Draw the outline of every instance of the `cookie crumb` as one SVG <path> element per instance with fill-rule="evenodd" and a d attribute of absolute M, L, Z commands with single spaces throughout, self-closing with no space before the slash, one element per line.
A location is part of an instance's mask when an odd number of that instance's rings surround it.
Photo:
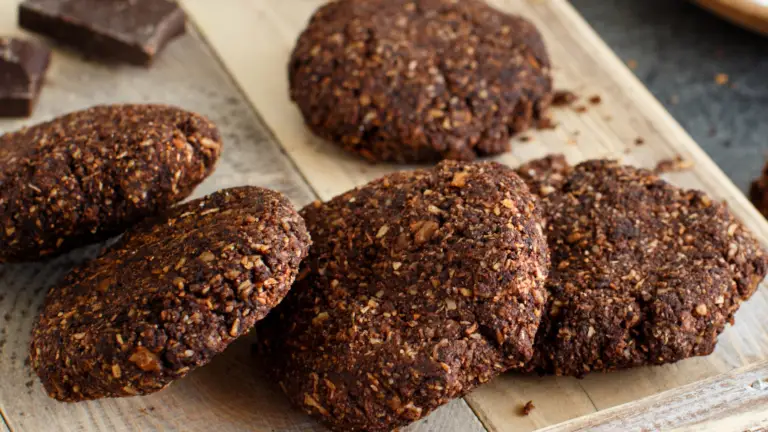
<path fill-rule="evenodd" d="M 633 59 L 629 59 L 626 64 L 631 70 L 635 70 L 636 69 L 638 65 L 637 61 Z"/>
<path fill-rule="evenodd" d="M 519 139 L 520 142 L 526 143 L 534 140 L 533 139 L 531 136 L 521 136 Z"/>
<path fill-rule="evenodd" d="M 685 160 L 679 154 L 673 158 L 669 158 L 659 161 L 654 169 L 654 173 L 659 174 L 663 173 L 684 171 L 693 167 L 693 162 Z"/>
<path fill-rule="evenodd" d="M 527 416 L 528 416 L 535 407 L 532 400 L 530 400 L 522 407 L 521 411 L 522 415 Z"/>
<path fill-rule="evenodd" d="M 593 95 L 593 96 L 589 98 L 589 102 L 594 105 L 598 105 L 603 102 L 601 96 L 597 95 Z"/>
<path fill-rule="evenodd" d="M 583 105 L 579 105 L 579 106 L 574 107 L 574 111 L 575 111 L 578 113 L 584 113 L 588 111 L 588 109 L 587 107 Z"/>
<path fill-rule="evenodd" d="M 556 123 L 552 121 L 552 119 L 548 117 L 544 117 L 539 120 L 536 125 L 537 129 L 542 130 L 547 130 L 556 129 L 557 125 Z"/>
<path fill-rule="evenodd" d="M 573 92 L 566 90 L 559 90 L 554 93 L 552 102 L 552 106 L 559 107 L 572 105 L 571 104 L 579 98 Z"/>
<path fill-rule="evenodd" d="M 644 144 L 645 142 L 644 138 L 642 137 L 637 137 L 634 142 L 636 146 L 640 146 Z"/>
<path fill-rule="evenodd" d="M 718 73 L 715 77 L 715 82 L 716 84 L 721 86 L 726 85 L 729 81 L 729 77 L 727 74 L 723 73 Z"/>

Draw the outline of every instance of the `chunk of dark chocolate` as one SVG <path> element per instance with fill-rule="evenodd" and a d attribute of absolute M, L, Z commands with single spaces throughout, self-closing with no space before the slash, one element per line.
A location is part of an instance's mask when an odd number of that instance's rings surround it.
<path fill-rule="evenodd" d="M 31 114 L 38 97 L 42 83 L 50 61 L 50 49 L 42 45 L 28 41 L 15 38 L 0 38 L 0 117 L 25 117 Z"/>
<path fill-rule="evenodd" d="M 19 7 L 19 25 L 23 28 L 48 36 L 62 43 L 78 49 L 92 57 L 141 65 L 149 65 L 160 50 L 172 39 L 184 33 L 186 17 L 184 13 L 175 1 L 171 0 L 25 0 Z"/>

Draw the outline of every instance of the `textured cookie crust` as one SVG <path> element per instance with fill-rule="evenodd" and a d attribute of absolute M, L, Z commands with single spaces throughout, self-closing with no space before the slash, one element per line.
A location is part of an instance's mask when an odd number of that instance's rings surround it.
<path fill-rule="evenodd" d="M 542 39 L 536 28 L 526 20 L 497 11 L 481 0 L 342 0 L 327 4 L 318 10 L 297 42 L 289 67 L 291 97 L 299 106 L 309 127 L 317 134 L 371 161 L 424 162 L 446 159 L 467 160 L 508 151 L 510 136 L 527 129 L 545 112 L 552 98 L 552 82 L 549 59 Z"/>
<path fill-rule="evenodd" d="M 50 290 L 33 332 L 30 354 L 33 367 L 51 397 L 64 401 L 73 401 L 145 394 L 157 391 L 196 368 L 205 364 L 266 315 L 287 294 L 310 242 L 304 223 L 285 197 L 276 192 L 254 187 L 241 187 L 222 191 L 177 207 L 164 216 L 145 221 L 126 233 L 122 239 L 98 258 L 72 271 L 61 283 Z"/>
<path fill-rule="evenodd" d="M 540 197 L 552 263 L 548 280 L 549 302 L 536 341 L 536 355 L 526 368 L 547 373 L 582 376 L 590 372 L 673 362 L 689 357 L 710 354 L 716 345 L 717 338 L 743 301 L 749 298 L 765 275 L 768 264 L 765 253 L 750 233 L 734 217 L 725 205 L 714 201 L 702 192 L 677 188 L 665 182 L 649 171 L 621 165 L 611 161 L 589 161 L 570 168 L 560 155 L 527 164 L 518 170 Z"/>
<path fill-rule="evenodd" d="M 550 154 L 540 159 L 536 159 L 528 162 L 515 170 L 528 185 L 532 193 L 538 198 L 545 197 L 551 193 L 556 191 L 561 187 L 573 169 L 567 162 L 563 154 Z"/>
<path fill-rule="evenodd" d="M 260 344 L 280 385 L 295 404 L 339 431 L 387 431 L 421 418 L 439 406 L 465 393 L 511 367 L 519 367 L 532 356 L 532 345 L 546 298 L 544 288 L 548 256 L 539 217 L 525 184 L 509 169 L 494 163 L 468 164 L 448 161 L 432 169 L 392 174 L 323 203 L 316 203 L 301 210 L 316 244 L 302 267 L 307 273 L 278 308 L 258 327 Z"/>
<path fill-rule="evenodd" d="M 174 107 L 155 105 L 116 105 L 95 107 L 66 115 L 45 123 L 0 136 L 0 262 L 29 261 L 53 256 L 81 246 L 114 236 L 145 217 L 155 214 L 186 198 L 200 182 L 212 172 L 221 150 L 221 139 L 215 126 L 203 117 Z"/>

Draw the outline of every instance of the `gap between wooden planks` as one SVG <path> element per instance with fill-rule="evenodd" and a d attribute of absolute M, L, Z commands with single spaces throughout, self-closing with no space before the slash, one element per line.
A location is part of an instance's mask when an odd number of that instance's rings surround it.
<path fill-rule="evenodd" d="M 560 125 L 556 130 L 531 132 L 534 141 L 526 144 L 514 142 L 513 152 L 495 159 L 512 166 L 550 152 L 562 152 L 572 163 L 589 158 L 610 157 L 638 166 L 653 168 L 658 161 L 678 155 L 694 163 L 694 169 L 667 176 L 676 185 L 700 189 L 728 202 L 736 215 L 766 243 L 768 236 L 768 224 L 741 193 L 610 50 L 565 0 L 491 0 L 492 4 L 503 10 L 523 15 L 536 23 L 544 35 L 554 62 L 557 87 L 574 90 L 585 99 L 596 93 L 604 100 L 581 115 L 568 108 L 555 111 L 554 118 Z M 323 200 L 389 172 L 409 167 L 388 165 L 370 165 L 313 136 L 304 126 L 300 114 L 288 98 L 287 63 L 295 40 L 314 10 L 325 2 L 321 0 L 230 0 L 226 2 L 212 2 L 205 0 L 182 0 L 190 15 L 255 108 L 312 187 Z M 755 296 L 736 316 L 737 324 L 722 335 L 715 354 L 662 367 L 642 368 L 608 374 L 595 374 L 583 380 L 552 377 L 544 378 L 506 374 L 468 396 L 467 400 L 489 430 L 498 431 L 530 430 L 555 424 L 691 383 L 768 359 L 768 326 L 762 312 L 768 305 L 768 294 L 762 286 Z M 538 408 L 528 417 L 518 416 L 519 406 L 532 399 Z M 633 144 L 639 136 L 646 142 L 642 147 Z"/>

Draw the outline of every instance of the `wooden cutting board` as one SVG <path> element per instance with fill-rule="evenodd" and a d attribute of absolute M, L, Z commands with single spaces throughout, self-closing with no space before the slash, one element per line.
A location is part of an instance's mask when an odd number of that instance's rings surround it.
<path fill-rule="evenodd" d="M 326 199 L 402 166 L 370 165 L 347 155 L 308 133 L 297 110 L 288 100 L 286 67 L 292 44 L 320 0 L 182 0 L 197 30 L 170 45 L 152 69 L 100 65 L 58 48 L 34 119 L 0 122 L 2 132 L 98 103 L 129 102 L 165 102 L 203 113 L 220 125 L 225 139 L 225 152 L 216 173 L 195 192 L 196 197 L 234 185 L 253 184 L 281 190 L 299 207 L 317 198 Z M 739 430 L 768 425 L 768 361 L 768 291 L 763 287 L 736 315 L 736 325 L 724 331 L 715 354 L 666 366 L 595 375 L 583 379 L 505 375 L 408 428 L 412 431 L 525 431 L 548 427 L 555 430 Z M 158 394 L 64 405 L 49 399 L 25 361 L 32 321 L 47 288 L 74 264 L 96 254 L 94 246 L 47 263 L 0 267 L 0 431 L 98 431 L 168 430 L 189 431 L 319 431 L 325 429 L 288 405 L 276 387 L 257 370 L 250 352 L 250 339 L 240 340 L 210 364 Z M 768 225 L 738 190 L 564 0 L 492 0 L 495 7 L 530 18 L 542 29 L 554 62 L 557 85 L 582 95 L 586 113 L 564 107 L 553 112 L 558 129 L 528 133 L 532 141 L 514 143 L 512 152 L 496 159 L 512 166 L 550 152 L 562 152 L 574 163 L 586 158 L 609 157 L 652 169 L 659 160 L 680 156 L 693 164 L 692 169 L 667 176 L 674 184 L 701 189 L 728 202 L 743 222 L 768 243 Z M 0 0 L 0 34 L 15 33 L 15 0 Z M 528 417 L 519 415 L 520 406 L 531 399 L 537 407 Z M 600 105 L 587 102 L 591 95 L 600 95 Z M 639 136 L 645 144 L 634 144 Z"/>
<path fill-rule="evenodd" d="M 729 20 L 737 24 L 755 31 L 768 35 L 768 1 L 764 0 L 696 0 L 696 3 Z"/>

